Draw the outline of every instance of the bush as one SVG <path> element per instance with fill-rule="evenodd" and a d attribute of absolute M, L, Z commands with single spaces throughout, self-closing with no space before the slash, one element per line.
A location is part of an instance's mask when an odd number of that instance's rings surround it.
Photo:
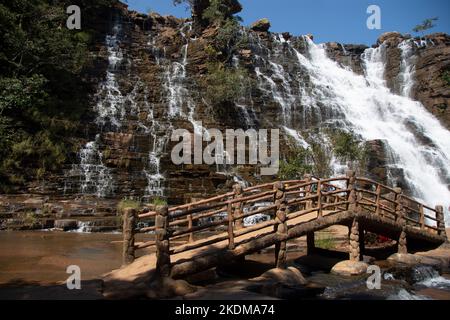
<path fill-rule="evenodd" d="M 167 201 L 164 199 L 157 197 L 152 200 L 152 204 L 155 206 L 162 206 L 167 205 Z"/>
<path fill-rule="evenodd" d="M 331 173 L 331 153 L 326 149 L 322 143 L 315 141 L 309 141 L 310 147 L 306 148 L 296 146 L 294 141 L 291 140 L 291 147 L 287 154 L 287 158 L 280 162 L 279 177 L 284 180 L 297 179 L 302 179 L 305 174 L 311 174 L 317 177 L 328 177 Z"/>
<path fill-rule="evenodd" d="M 356 136 L 354 132 L 350 131 L 343 131 L 339 130 L 337 131 L 331 132 L 331 142 L 332 140 L 334 154 L 336 155 L 337 159 L 347 164 L 351 169 L 355 170 L 363 168 L 365 164 L 367 156 L 367 150 L 363 141 Z"/>
<path fill-rule="evenodd" d="M 246 69 L 240 68 L 227 68 L 224 64 L 218 63 L 210 63 L 208 66 L 208 73 L 204 79 L 203 84 L 206 100 L 213 105 L 223 106 L 227 104 L 231 104 L 245 94 L 251 87 L 251 82 L 252 82 Z"/>
<path fill-rule="evenodd" d="M 122 212 L 123 214 L 124 209 L 134 209 L 138 210 L 141 206 L 141 203 L 138 201 L 130 199 L 123 199 L 118 203 L 117 208 L 117 212 L 121 214 Z"/>
<path fill-rule="evenodd" d="M 299 179 L 303 178 L 305 174 L 310 174 L 313 172 L 312 155 L 311 150 L 298 147 L 293 150 L 287 159 L 280 162 L 279 174 L 279 178 L 283 180 L 290 180 Z"/>

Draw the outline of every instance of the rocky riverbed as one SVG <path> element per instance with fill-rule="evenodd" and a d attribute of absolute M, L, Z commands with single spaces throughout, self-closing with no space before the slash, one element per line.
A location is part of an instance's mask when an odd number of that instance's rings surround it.
<path fill-rule="evenodd" d="M 273 247 L 247 257 L 245 260 L 192 276 L 186 280 L 195 287 L 195 291 L 177 299 L 351 299 L 402 299 L 406 300 L 427 299 L 450 300 L 450 274 L 449 270 L 450 248 L 447 243 L 439 249 L 416 255 L 421 256 L 425 255 L 443 263 L 433 265 L 417 264 L 407 265 L 385 260 L 376 260 L 365 257 L 382 268 L 382 284 L 380 290 L 368 290 L 366 280 L 369 274 L 353 277 L 338 276 L 330 273 L 332 266 L 344 259 L 345 239 L 339 236 L 339 230 L 334 230 L 333 250 L 339 250 L 333 253 L 325 249 L 314 255 L 306 256 L 306 239 L 289 242 L 289 270 L 283 271 L 273 269 L 274 254 Z M 0 298 L 9 299 L 104 299 L 102 275 L 121 266 L 121 233 L 95 233 L 40 231 L 1 231 L 0 236 Z M 70 265 L 79 265 L 81 270 L 82 290 L 68 290 L 65 283 L 69 276 L 65 269 Z M 319 244 L 328 248 L 330 244 L 320 239 Z M 152 235 L 143 235 L 147 239 L 151 239 Z"/>

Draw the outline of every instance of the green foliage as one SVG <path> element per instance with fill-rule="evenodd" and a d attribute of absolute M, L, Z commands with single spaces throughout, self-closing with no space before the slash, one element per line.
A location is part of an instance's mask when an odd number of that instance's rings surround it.
<path fill-rule="evenodd" d="M 448 85 L 446 86 L 450 86 L 450 71 L 448 70 L 446 70 L 442 75 L 441 77 L 443 81 Z"/>
<path fill-rule="evenodd" d="M 306 174 L 311 174 L 313 171 L 313 162 L 312 153 L 311 149 L 306 149 L 299 147 L 295 147 L 288 156 L 287 159 L 280 162 L 279 174 L 279 178 L 285 180 L 292 180 L 296 179 L 301 178 Z"/>
<path fill-rule="evenodd" d="M 92 31 L 93 19 L 103 9 L 112 4 L 113 0 L 101 0 L 93 2 L 86 0 L 15 0 L 0 3 L 0 83 L 0 191 L 7 191 L 11 185 L 42 177 L 49 171 L 59 170 L 65 161 L 67 151 L 72 147 L 65 138 L 73 133 L 73 129 L 88 105 L 87 89 L 83 81 L 83 70 L 90 63 L 88 49 L 95 35 Z M 66 21 L 68 16 L 64 9 L 71 4 L 76 4 L 83 8 L 82 31 L 66 29 Z"/>
<path fill-rule="evenodd" d="M 331 173 L 331 153 L 322 143 L 314 141 L 310 141 L 308 148 L 305 148 L 296 146 L 291 148 L 288 153 L 286 159 L 280 162 L 279 177 L 284 180 L 297 179 L 302 179 L 305 174 L 311 174 L 317 177 L 328 177 Z M 290 144 L 295 146 L 295 141 Z"/>
<path fill-rule="evenodd" d="M 31 211 L 26 213 L 23 219 L 23 223 L 26 225 L 31 226 L 33 226 L 37 224 L 39 220 L 37 216 L 34 212 Z"/>
<path fill-rule="evenodd" d="M 210 22 L 211 23 L 222 24 L 223 21 L 228 19 L 233 20 L 240 19 L 237 17 L 233 17 L 233 12 L 227 0 L 210 0 L 209 6 L 204 10 L 202 18 Z"/>
<path fill-rule="evenodd" d="M 420 24 L 413 28 L 413 31 L 417 33 L 419 32 L 423 32 L 430 29 L 434 28 L 435 26 L 433 23 L 433 22 L 438 20 L 438 17 L 434 17 L 436 18 L 430 18 L 426 19 Z"/>
<path fill-rule="evenodd" d="M 319 248 L 329 250 L 334 249 L 336 246 L 336 242 L 335 240 L 330 234 L 326 233 L 317 233 L 315 236 L 315 244 L 317 248 Z"/>
<path fill-rule="evenodd" d="M 230 68 L 220 63 L 210 63 L 208 66 L 208 72 L 203 81 L 205 97 L 208 102 L 215 105 L 222 106 L 233 102 L 244 95 L 251 86 L 251 80 L 246 69 L 240 68 Z"/>
<path fill-rule="evenodd" d="M 346 131 L 336 130 L 330 133 L 333 146 L 333 150 L 338 160 L 347 164 L 351 169 L 356 170 L 364 166 L 366 159 L 367 155 L 367 151 L 365 147 L 364 142 L 356 137 L 355 133 L 351 131 L 350 132 Z"/>
<path fill-rule="evenodd" d="M 167 201 L 164 199 L 157 197 L 152 200 L 152 204 L 156 206 L 162 206 L 167 205 Z"/>
<path fill-rule="evenodd" d="M 130 199 L 122 199 L 117 205 L 117 211 L 118 213 L 122 213 L 124 209 L 134 209 L 138 210 L 141 206 L 141 203 L 138 201 Z"/>
<path fill-rule="evenodd" d="M 227 19 L 222 22 L 217 34 L 214 40 L 214 45 L 216 49 L 224 53 L 231 53 L 233 48 L 236 43 L 239 36 L 239 23 L 234 19 Z"/>

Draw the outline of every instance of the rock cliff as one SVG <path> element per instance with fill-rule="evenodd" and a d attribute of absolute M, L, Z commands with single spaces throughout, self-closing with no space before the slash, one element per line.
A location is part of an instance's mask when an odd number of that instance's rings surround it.
<path fill-rule="evenodd" d="M 283 155 L 292 143 L 307 144 L 303 135 L 323 143 L 323 128 L 339 128 L 345 121 L 343 115 L 318 102 L 312 108 L 308 99 L 315 95 L 311 71 L 299 62 L 299 56 L 309 56 L 307 37 L 269 33 L 270 21 L 259 21 L 252 29 L 240 29 L 239 35 L 244 41 L 227 63 L 239 65 L 249 73 L 252 85 L 249 91 L 236 102 L 219 108 L 205 101 L 202 86 L 211 56 L 209 48 L 220 32 L 216 26 L 208 24 L 200 18 L 207 4 L 205 0 L 193 8 L 193 21 L 155 14 L 146 15 L 130 11 L 126 7 L 112 8 L 107 20 L 98 23 L 109 26 L 100 35 L 93 55 L 97 57 L 95 65 L 86 78 L 93 85 L 92 105 L 86 110 L 85 125 L 73 134 L 80 151 L 72 156 L 64 171 L 32 183 L 18 195 L 0 196 L 0 208 L 3 227 L 20 226 L 37 215 L 40 224 L 35 222 L 36 227 L 51 227 L 55 219 L 74 219 L 81 221 L 87 216 L 96 216 L 103 219 L 96 224 L 108 228 L 114 219 L 116 203 L 124 198 L 134 198 L 147 202 L 156 197 L 164 197 L 172 204 L 184 203 L 230 189 L 234 183 L 256 183 L 273 177 L 260 177 L 258 166 L 174 165 L 169 157 L 174 143 L 170 139 L 170 132 L 175 128 L 185 128 L 192 132 L 196 121 L 201 121 L 204 127 L 221 129 L 278 128 L 282 130 L 281 150 Z M 402 49 L 401 45 L 407 38 L 396 32 L 382 35 L 376 47 L 385 46 L 385 80 L 391 91 L 399 95 L 403 89 L 401 78 L 406 67 L 413 67 L 414 85 L 409 94 L 413 99 L 417 99 L 446 126 L 450 129 L 449 87 L 444 75 L 449 70 L 450 58 L 449 36 L 445 34 L 434 34 L 422 39 L 410 39 L 410 47 Z M 325 47 L 329 57 L 357 74 L 364 75 L 363 56 L 367 47 L 360 45 L 344 45 L 329 42 Z M 368 171 L 373 177 L 387 182 L 392 158 L 382 140 L 369 140 L 370 155 Z M 242 9 L 237 1 L 229 1 L 234 14 Z M 408 60 L 411 66 L 401 65 Z"/>

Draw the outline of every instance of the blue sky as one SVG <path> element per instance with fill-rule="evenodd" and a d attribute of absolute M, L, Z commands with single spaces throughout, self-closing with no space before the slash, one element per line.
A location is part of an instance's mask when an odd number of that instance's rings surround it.
<path fill-rule="evenodd" d="M 450 33 L 450 0 L 445 0 L 239 0 L 245 9 L 239 14 L 244 20 L 243 24 L 248 25 L 261 18 L 269 18 L 272 24 L 271 31 L 278 32 L 288 31 L 295 35 L 311 33 L 315 38 L 316 43 L 334 41 L 344 43 L 365 44 L 370 45 L 375 43 L 379 35 L 387 31 L 398 31 L 404 33 L 411 33 L 412 28 L 427 18 L 438 17 L 435 28 L 429 32 L 443 32 Z M 170 14 L 179 17 L 188 17 L 190 13 L 185 6 L 174 7 L 171 0 L 127 0 L 130 9 L 145 12 L 152 10 L 164 15 Z M 366 12 L 369 5 L 378 5 L 381 9 L 381 30 L 369 30 L 365 24 L 369 16 Z"/>

